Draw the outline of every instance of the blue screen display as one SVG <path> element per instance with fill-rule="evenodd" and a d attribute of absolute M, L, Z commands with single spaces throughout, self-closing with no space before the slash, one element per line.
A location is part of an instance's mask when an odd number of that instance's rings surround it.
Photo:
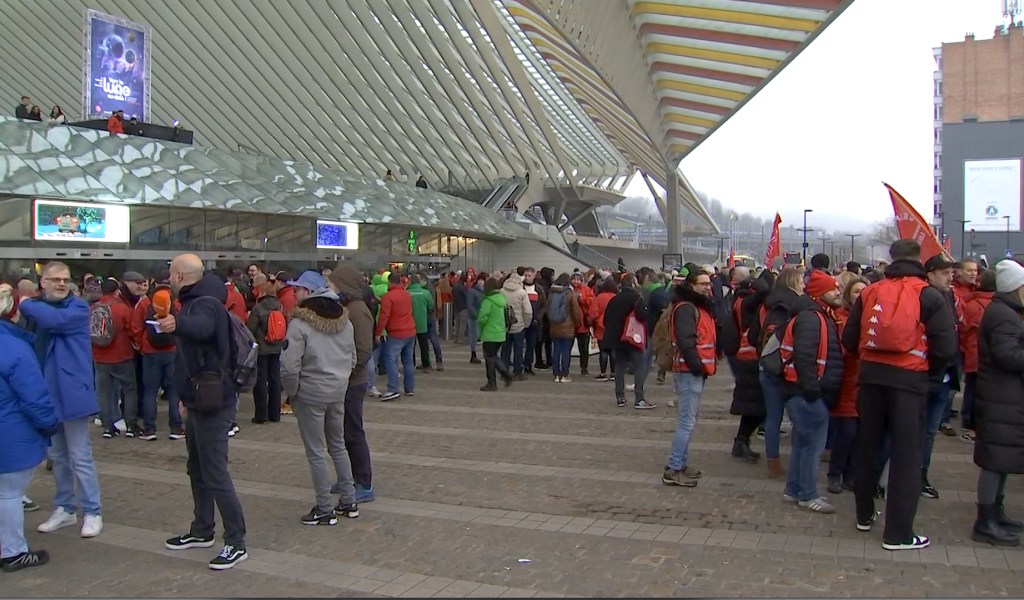
<path fill-rule="evenodd" d="M 339 223 L 317 222 L 317 237 L 316 246 L 323 248 L 344 248 L 348 246 L 348 228 L 343 224 Z"/>

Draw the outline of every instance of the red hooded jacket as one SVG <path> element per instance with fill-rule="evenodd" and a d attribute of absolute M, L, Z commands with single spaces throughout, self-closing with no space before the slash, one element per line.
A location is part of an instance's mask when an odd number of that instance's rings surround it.
<path fill-rule="evenodd" d="M 227 297 L 225 302 L 225 306 L 229 312 L 239 317 L 243 323 L 247 321 L 248 315 L 244 296 L 237 290 L 231 282 L 227 282 L 225 286 L 227 290 Z M 293 297 L 294 300 L 294 291 L 292 291 Z M 292 290 L 289 286 L 287 289 Z"/>
<path fill-rule="evenodd" d="M 149 296 L 142 296 L 136 306 L 133 313 L 131 328 L 131 334 L 135 345 L 139 350 L 141 354 L 150 354 L 173 351 L 176 345 L 158 348 L 154 348 L 149 339 L 146 329 L 152 327 L 144 322 L 147 320 L 147 313 L 152 301 Z M 176 298 L 173 302 L 174 310 L 180 310 L 180 304 Z"/>
<path fill-rule="evenodd" d="M 583 317 L 576 327 L 576 333 L 590 333 L 590 326 L 592 321 L 590 317 L 590 310 L 595 298 L 593 290 L 583 283 L 572 285 L 573 290 L 577 292 L 580 309 Z"/>
<path fill-rule="evenodd" d="M 964 360 L 964 373 L 978 373 L 978 328 L 983 315 L 993 296 L 993 292 L 975 291 L 964 307 L 964 322 L 960 329 L 960 345 Z"/>
<path fill-rule="evenodd" d="M 276 295 L 277 299 L 281 304 L 283 313 L 287 316 L 289 316 L 297 303 L 294 290 L 291 286 L 286 285 L 279 290 Z"/>
<path fill-rule="evenodd" d="M 119 293 L 102 295 L 97 303 L 109 303 L 112 317 L 114 337 L 112 343 L 105 347 L 92 346 L 93 359 L 96 363 L 107 364 L 113 364 L 131 360 L 135 355 L 134 340 L 132 332 L 133 309 Z"/>
<path fill-rule="evenodd" d="M 830 410 L 831 415 L 837 417 L 858 417 L 857 404 L 859 365 L 859 356 L 855 353 L 848 352 L 843 348 L 843 374 L 841 379 L 839 392 L 836 403 Z M 841 340 L 849 314 L 847 308 L 843 307 L 834 311 L 838 333 Z"/>

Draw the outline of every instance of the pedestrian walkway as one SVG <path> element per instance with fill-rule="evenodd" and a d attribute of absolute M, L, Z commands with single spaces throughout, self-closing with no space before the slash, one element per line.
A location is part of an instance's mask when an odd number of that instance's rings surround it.
<path fill-rule="evenodd" d="M 782 503 L 781 482 L 767 479 L 764 464 L 750 465 L 729 456 L 737 419 L 728 415 L 731 381 L 726 371 L 709 381 L 691 449 L 691 463 L 705 473 L 697 488 L 666 487 L 659 481 L 675 423 L 671 386 L 650 382 L 648 398 L 661 406 L 648 412 L 616 407 L 611 385 L 580 376 L 573 360 L 573 384 L 553 385 L 549 370 L 491 394 L 477 391 L 485 379 L 483 365 L 470 365 L 466 347 L 445 345 L 445 372 L 416 373 L 416 395 L 385 404 L 368 398 L 365 413 L 377 501 L 361 505 L 362 517 L 330 527 L 305 527 L 298 522 L 312 500 L 309 473 L 293 416 L 277 424 L 250 425 L 252 398 L 240 401 L 241 432 L 231 441 L 231 469 L 246 515 L 251 559 L 228 573 L 209 572 L 209 551 L 165 551 L 161 540 L 187 526 L 191 505 L 183 441 L 102 440 L 96 428 L 92 444 L 104 495 L 105 534 L 83 541 L 74 529 L 61 530 L 59 541 L 48 543 L 53 562 L 35 572 L 1 577 L 0 597 L 154 595 L 192 597 L 282 596 L 407 597 L 715 596 L 825 597 L 1024 596 L 1024 549 L 997 549 L 970 541 L 976 476 L 969 445 L 940 435 L 930 478 L 941 499 L 921 499 L 916 527 L 934 543 L 925 551 L 892 553 L 880 549 L 881 526 L 866 534 L 855 531 L 852 493 L 830 497 L 838 509 L 834 515 L 811 514 Z M 45 506 L 52 489 L 51 479 L 39 476 L 29 492 Z M 26 515 L 29 542 L 44 545 L 34 527 L 47 511 Z M 1011 478 L 1008 500 L 1019 503 L 1024 485 Z M 1010 514 L 1024 515 L 1024 505 L 1009 505 Z"/>

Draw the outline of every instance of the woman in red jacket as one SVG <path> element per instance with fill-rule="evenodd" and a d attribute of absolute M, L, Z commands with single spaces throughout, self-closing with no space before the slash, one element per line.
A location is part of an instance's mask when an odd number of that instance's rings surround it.
<path fill-rule="evenodd" d="M 581 375 L 588 376 L 588 371 L 591 340 L 591 325 L 592 321 L 589 317 L 590 309 L 596 299 L 593 290 L 586 285 L 583 274 L 576 272 L 571 276 L 571 284 L 573 289 L 578 295 L 579 304 L 583 318 L 576 326 L 575 335 L 576 343 L 579 353 L 579 359 L 581 370 Z"/>
<path fill-rule="evenodd" d="M 839 494 L 845 489 L 853 492 L 853 459 L 859 425 L 859 418 L 856 405 L 859 358 L 857 354 L 843 351 L 844 369 L 836 404 L 830 411 L 835 423 L 835 436 L 829 462 L 827 477 L 828 481 L 827 489 L 830 494 Z M 859 297 L 862 291 L 870 282 L 861 276 L 850 280 L 846 285 L 843 292 L 843 307 L 835 311 L 840 338 L 849 315 L 849 311 Z"/>
<path fill-rule="evenodd" d="M 963 307 L 964 317 L 960 333 L 961 348 L 964 359 L 965 382 L 961 407 L 961 425 L 964 430 L 960 437 L 962 441 L 970 443 L 975 442 L 973 412 L 974 396 L 977 382 L 978 362 L 978 328 L 985 310 L 991 301 L 995 290 L 995 270 L 988 269 L 979 274 L 977 286 Z"/>
<path fill-rule="evenodd" d="M 602 340 L 604 336 L 604 317 L 608 302 L 618 293 L 618 286 L 613 278 L 609 276 L 603 280 L 598 289 L 598 293 L 591 303 L 587 315 L 589 320 L 593 325 L 593 335 L 599 341 L 600 351 L 599 359 L 600 367 L 600 373 L 594 380 L 599 381 L 607 381 L 614 376 L 615 366 L 613 349 L 604 347 Z"/>

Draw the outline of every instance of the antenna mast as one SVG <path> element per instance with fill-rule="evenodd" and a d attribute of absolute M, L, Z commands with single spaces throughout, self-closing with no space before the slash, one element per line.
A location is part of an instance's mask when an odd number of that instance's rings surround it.
<path fill-rule="evenodd" d="M 1016 22 L 1016 18 L 1022 13 L 1021 2 L 1020 0 L 1002 0 L 1003 12 L 1003 17 L 1009 19 L 1010 27 L 1013 27 Z"/>

